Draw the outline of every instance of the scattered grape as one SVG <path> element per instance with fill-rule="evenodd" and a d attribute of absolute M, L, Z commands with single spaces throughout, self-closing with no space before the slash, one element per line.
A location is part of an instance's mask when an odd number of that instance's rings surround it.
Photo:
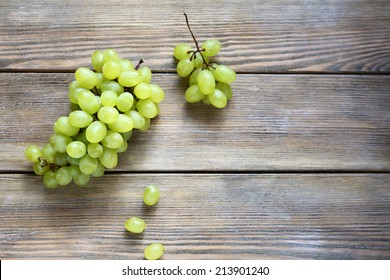
<path fill-rule="evenodd" d="M 145 259 L 150 260 L 156 260 L 162 257 L 162 256 L 164 252 L 164 248 L 162 244 L 158 243 L 154 243 L 152 244 L 151 244 L 145 248 L 144 253 Z"/>
<path fill-rule="evenodd" d="M 140 218 L 136 217 L 130 217 L 125 223 L 125 227 L 129 232 L 136 233 L 142 233 L 145 229 L 146 226 L 144 221 Z"/>
<path fill-rule="evenodd" d="M 150 185 L 145 188 L 143 196 L 144 203 L 149 206 L 155 205 L 158 201 L 160 197 L 160 193 L 159 188 L 153 185 Z"/>

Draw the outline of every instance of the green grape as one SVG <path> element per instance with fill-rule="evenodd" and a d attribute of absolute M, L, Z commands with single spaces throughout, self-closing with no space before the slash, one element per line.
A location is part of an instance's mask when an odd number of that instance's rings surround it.
<path fill-rule="evenodd" d="M 123 139 L 120 133 L 109 130 L 108 130 L 106 135 L 104 139 L 103 139 L 101 143 L 107 148 L 116 149 L 120 148 L 123 142 Z"/>
<path fill-rule="evenodd" d="M 119 62 L 119 56 L 117 52 L 113 49 L 105 49 L 103 53 L 103 64 L 109 61 L 112 61 Z"/>
<path fill-rule="evenodd" d="M 55 151 L 61 153 L 65 153 L 67 145 L 72 142 L 72 138 L 69 136 L 59 133 L 54 133 L 50 138 L 50 142 L 52 146 Z"/>
<path fill-rule="evenodd" d="M 187 89 L 185 93 L 185 100 L 190 103 L 195 103 L 202 100 L 204 96 L 204 95 L 199 89 L 198 85 L 196 84 L 194 84 Z"/>
<path fill-rule="evenodd" d="M 158 110 L 156 106 L 153 102 L 148 99 L 138 100 L 136 107 L 139 113 L 143 115 L 144 117 L 149 118 L 153 118 L 158 115 Z"/>
<path fill-rule="evenodd" d="M 102 92 L 100 97 L 101 103 L 104 106 L 111 106 L 113 107 L 117 105 L 118 95 L 117 93 L 111 90 L 107 90 L 103 92 Z"/>
<path fill-rule="evenodd" d="M 234 70 L 233 71 L 230 67 L 223 65 L 218 65 L 214 71 L 213 73 L 215 78 L 217 81 L 229 84 L 233 82 L 236 78 L 236 74 Z"/>
<path fill-rule="evenodd" d="M 98 166 L 98 159 L 92 157 L 87 154 L 85 154 L 80 160 L 79 164 L 79 168 L 82 173 L 88 175 L 90 175 L 95 172 Z"/>
<path fill-rule="evenodd" d="M 160 193 L 159 188 L 153 185 L 150 185 L 146 187 L 144 191 L 143 198 L 144 203 L 149 206 L 155 205 L 158 201 L 160 197 Z"/>
<path fill-rule="evenodd" d="M 118 61 L 108 61 L 103 65 L 102 72 L 104 76 L 104 77 L 110 80 L 112 80 L 116 79 L 119 75 L 121 71 L 121 67 Z"/>
<path fill-rule="evenodd" d="M 101 85 L 101 92 L 102 92 L 106 91 L 111 90 L 117 93 L 118 96 L 122 93 L 124 92 L 124 87 L 122 85 L 115 81 L 103 81 Z"/>
<path fill-rule="evenodd" d="M 97 163 L 97 167 L 95 171 L 89 176 L 94 177 L 99 177 L 103 176 L 105 172 L 105 168 L 98 159 Z"/>
<path fill-rule="evenodd" d="M 100 107 L 99 102 L 95 95 L 91 92 L 87 90 L 86 90 L 79 92 L 79 93 L 77 97 L 78 101 L 78 103 L 81 109 L 91 115 L 95 114 L 99 109 Z"/>
<path fill-rule="evenodd" d="M 103 122 L 99 121 L 95 121 L 89 125 L 86 130 L 86 134 L 85 135 L 87 140 L 91 143 L 97 143 L 104 139 L 104 136 L 105 138 L 107 132 L 107 128 L 105 124 Z"/>
<path fill-rule="evenodd" d="M 151 91 L 150 95 L 148 99 L 155 103 L 159 103 L 164 99 L 165 95 L 165 94 L 162 88 L 155 84 L 149 84 Z"/>
<path fill-rule="evenodd" d="M 100 91 L 102 83 L 106 81 L 108 81 L 104 76 L 102 73 L 96 73 L 97 80 L 96 89 L 99 89 Z"/>
<path fill-rule="evenodd" d="M 69 92 L 68 97 L 71 103 L 76 104 L 78 104 L 78 94 L 83 91 L 85 91 L 85 89 L 80 87 L 76 88 L 74 88 Z"/>
<path fill-rule="evenodd" d="M 139 99 L 146 99 L 150 96 L 151 92 L 151 89 L 149 84 L 142 82 L 135 86 L 134 91 L 135 96 Z"/>
<path fill-rule="evenodd" d="M 76 88 L 80 88 L 81 87 L 77 81 L 78 80 L 73 80 L 69 85 L 69 91 L 70 91 Z"/>
<path fill-rule="evenodd" d="M 142 127 L 138 129 L 141 131 L 147 131 L 149 129 L 150 125 L 150 118 L 145 118 L 145 125 Z"/>
<path fill-rule="evenodd" d="M 175 46 L 173 53 L 175 58 L 179 60 L 184 59 L 182 58 L 187 57 L 188 53 L 192 50 L 191 46 L 185 43 L 182 43 Z"/>
<path fill-rule="evenodd" d="M 216 83 L 216 88 L 222 91 L 225 95 L 226 96 L 227 100 L 231 99 L 232 95 L 232 90 L 230 85 L 225 83 L 219 82 Z"/>
<path fill-rule="evenodd" d="M 221 49 L 221 45 L 219 41 L 217 40 L 207 40 L 201 45 L 202 49 L 204 49 L 204 54 L 207 56 L 214 56 L 218 54 Z"/>
<path fill-rule="evenodd" d="M 136 217 L 130 217 L 130 218 L 126 220 L 125 225 L 126 230 L 133 233 L 142 233 L 145 229 L 146 225 L 144 221 L 140 218 Z"/>
<path fill-rule="evenodd" d="M 80 170 L 78 166 L 79 165 L 72 165 L 70 166 L 69 167 L 69 171 L 72 177 L 72 178 L 80 172 Z"/>
<path fill-rule="evenodd" d="M 134 70 L 134 66 L 133 64 L 130 60 L 126 59 L 121 59 L 119 62 L 121 68 L 120 72 L 122 72 L 130 70 Z"/>
<path fill-rule="evenodd" d="M 118 157 L 117 152 L 113 149 L 103 147 L 103 152 L 99 159 L 101 163 L 105 168 L 112 169 L 116 167 L 118 163 Z"/>
<path fill-rule="evenodd" d="M 67 158 L 68 161 L 70 165 L 75 166 L 77 166 L 79 164 L 80 158 L 74 158 L 68 155 Z"/>
<path fill-rule="evenodd" d="M 77 69 L 75 73 L 75 77 L 77 81 L 80 86 L 86 89 L 91 89 L 95 87 L 97 83 L 97 78 L 95 72 L 85 67 L 81 67 Z"/>
<path fill-rule="evenodd" d="M 46 160 L 49 163 L 54 163 L 55 159 L 56 152 L 50 143 L 46 144 L 45 144 L 42 149 L 42 158 Z"/>
<path fill-rule="evenodd" d="M 182 77 L 185 77 L 189 75 L 194 69 L 194 61 L 192 60 L 188 57 L 184 57 L 178 62 L 177 67 L 177 74 Z"/>
<path fill-rule="evenodd" d="M 204 55 L 203 52 L 201 56 L 198 52 L 193 59 L 194 63 L 194 67 L 198 69 L 199 68 L 203 68 L 203 67 L 206 61 L 206 64 L 210 63 L 209 62 L 209 57 Z M 203 55 L 203 59 L 202 56 L 202 55 Z"/>
<path fill-rule="evenodd" d="M 104 61 L 104 55 L 103 51 L 99 50 L 96 50 L 92 53 L 91 60 L 92 65 L 97 72 L 101 72 L 102 68 L 104 64 L 103 59 Z"/>
<path fill-rule="evenodd" d="M 128 145 L 127 141 L 124 140 L 122 144 L 119 148 L 117 148 L 116 152 L 118 153 L 122 153 L 126 151 L 128 147 Z"/>
<path fill-rule="evenodd" d="M 67 154 L 71 157 L 75 159 L 78 159 L 82 157 L 86 154 L 86 146 L 83 142 L 79 141 L 74 141 L 67 145 L 66 150 Z"/>
<path fill-rule="evenodd" d="M 122 114 L 119 114 L 117 121 L 108 125 L 108 126 L 111 130 L 116 132 L 123 133 L 127 132 L 133 129 L 134 127 L 134 122 L 131 118 L 126 115 Z"/>
<path fill-rule="evenodd" d="M 209 98 L 209 95 L 205 95 L 202 100 L 203 103 L 207 105 L 211 105 Z"/>
<path fill-rule="evenodd" d="M 54 164 L 58 166 L 64 166 L 68 164 L 69 163 L 67 157 L 68 156 L 66 152 L 62 153 L 56 153 L 55 159 L 54 160 Z"/>
<path fill-rule="evenodd" d="M 126 116 L 128 116 L 133 120 L 134 124 L 134 128 L 135 128 L 139 129 L 145 125 L 146 121 L 145 122 L 145 117 L 141 115 L 138 111 L 132 110 L 126 112 Z"/>
<path fill-rule="evenodd" d="M 58 169 L 55 174 L 55 178 L 58 184 L 59 185 L 64 186 L 69 184 L 72 180 L 72 176 L 70 172 L 70 168 L 67 166 L 63 166 Z"/>
<path fill-rule="evenodd" d="M 80 110 L 75 110 L 69 114 L 69 122 L 72 126 L 80 128 L 82 128 L 86 127 L 92 123 L 93 119 L 91 115 L 84 111 Z"/>
<path fill-rule="evenodd" d="M 142 81 L 142 77 L 137 70 L 130 70 L 128 71 L 121 72 L 118 78 L 118 81 L 122 86 L 127 87 L 133 87 L 140 83 Z"/>
<path fill-rule="evenodd" d="M 58 185 L 56 178 L 56 173 L 50 170 L 45 173 L 43 178 L 43 182 L 46 187 L 51 189 L 52 188 L 56 188 Z"/>
<path fill-rule="evenodd" d="M 130 93 L 128 92 L 124 92 L 118 97 L 117 102 L 117 109 L 122 112 L 126 112 L 132 108 L 134 101 L 134 96 Z"/>
<path fill-rule="evenodd" d="M 34 162 L 33 166 L 33 170 L 36 175 L 43 176 L 46 172 L 50 170 L 50 169 L 49 165 L 43 165 L 39 162 Z"/>
<path fill-rule="evenodd" d="M 58 118 L 54 125 L 54 130 L 55 132 L 59 132 L 65 135 L 69 136 L 73 136 L 78 134 L 79 130 L 79 128 L 75 127 L 74 126 L 70 124 L 69 119 L 67 116 L 63 116 Z"/>
<path fill-rule="evenodd" d="M 76 184 L 80 186 L 86 185 L 90 180 L 90 175 L 84 174 L 80 171 L 75 175 L 73 176 L 73 180 L 75 183 Z"/>
<path fill-rule="evenodd" d="M 164 253 L 164 248 L 162 244 L 158 243 L 153 243 L 146 247 L 144 251 L 144 255 L 145 259 L 150 260 L 156 260 L 160 258 L 161 258 Z"/>
<path fill-rule="evenodd" d="M 208 70 L 202 70 L 198 75 L 197 80 L 199 89 L 203 94 L 208 95 L 212 94 L 214 92 L 215 86 L 215 79 L 213 74 Z"/>
<path fill-rule="evenodd" d="M 218 89 L 215 89 L 213 93 L 209 96 L 209 100 L 212 105 L 217 108 L 224 108 L 227 104 L 227 100 L 226 96 L 223 92 Z"/>
<path fill-rule="evenodd" d="M 40 148 L 39 147 L 34 145 L 31 145 L 27 147 L 25 151 L 25 155 L 28 160 L 32 162 L 39 162 L 39 157 L 43 156 L 42 155 L 42 152 Z"/>
<path fill-rule="evenodd" d="M 199 69 L 195 69 L 191 74 L 189 80 L 189 85 L 191 86 L 198 83 L 197 79 L 199 74 L 202 70 L 201 68 L 197 68 Z"/>
<path fill-rule="evenodd" d="M 97 158 L 101 156 L 103 152 L 103 147 L 98 143 L 89 143 L 87 146 L 87 151 L 88 155 L 94 158 Z"/>
<path fill-rule="evenodd" d="M 152 78 L 152 73 L 149 67 L 145 66 L 143 66 L 139 68 L 138 71 L 142 78 L 142 80 L 141 82 L 149 84 Z"/>
<path fill-rule="evenodd" d="M 108 106 L 104 106 L 100 108 L 98 112 L 98 119 L 104 123 L 109 124 L 116 122 L 118 119 L 119 114 L 118 110 L 113 107 Z"/>
<path fill-rule="evenodd" d="M 130 131 L 125 133 L 121 133 L 122 137 L 124 140 L 125 141 L 127 141 L 131 138 L 132 134 L 132 130 Z"/>

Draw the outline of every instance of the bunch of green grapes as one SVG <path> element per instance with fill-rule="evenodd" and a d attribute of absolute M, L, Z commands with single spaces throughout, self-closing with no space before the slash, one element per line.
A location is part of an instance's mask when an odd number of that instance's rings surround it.
<path fill-rule="evenodd" d="M 232 90 L 230 85 L 236 78 L 236 72 L 227 66 L 222 64 L 210 63 L 210 58 L 218 54 L 221 49 L 221 43 L 217 40 L 206 40 L 200 47 L 189 25 L 187 15 L 184 13 L 187 25 L 190 32 L 195 43 L 196 48 L 194 51 L 189 44 L 183 43 L 177 45 L 174 49 L 174 57 L 178 60 L 177 69 L 177 74 L 182 77 L 189 77 L 189 87 L 185 93 L 185 98 L 188 103 L 195 103 L 201 101 L 206 104 L 210 105 L 210 104 L 217 108 L 222 108 L 226 107 L 228 101 L 232 96 Z"/>
<path fill-rule="evenodd" d="M 25 156 L 32 162 L 34 173 L 43 177 L 44 185 L 48 188 L 67 185 L 73 181 L 78 185 L 84 185 L 88 183 L 91 177 L 99 177 L 103 175 L 106 169 L 114 169 L 118 163 L 118 154 L 127 151 L 127 141 L 131 136 L 134 129 L 145 131 L 149 128 L 150 120 L 159 114 L 159 104 L 164 98 L 164 92 L 162 88 L 155 84 L 150 83 L 152 78 L 151 70 L 145 66 L 140 67 L 142 60 L 135 66 L 130 60 L 120 58 L 117 52 L 112 49 L 94 51 L 91 59 L 95 72 L 85 67 L 78 68 L 75 73 L 75 80 L 69 84 L 69 97 L 71 111 L 69 115 L 59 117 L 54 124 L 54 131 L 49 140 L 42 148 L 31 144 L 25 151 Z"/>

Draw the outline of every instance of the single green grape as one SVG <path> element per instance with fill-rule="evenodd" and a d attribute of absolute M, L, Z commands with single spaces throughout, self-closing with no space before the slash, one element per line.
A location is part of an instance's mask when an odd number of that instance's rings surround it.
<path fill-rule="evenodd" d="M 114 123 L 108 124 L 109 129 L 110 129 L 113 131 L 121 133 L 125 133 L 131 131 L 134 127 L 134 122 L 131 118 L 124 114 L 119 114 L 118 118 L 117 119 Z"/>
<path fill-rule="evenodd" d="M 75 159 L 78 159 L 82 157 L 86 154 L 86 146 L 83 142 L 79 141 L 74 141 L 70 143 L 69 143 L 66 148 L 66 151 L 69 156 Z"/>
<path fill-rule="evenodd" d="M 213 73 L 215 78 L 217 81 L 229 84 L 233 82 L 236 78 L 236 74 L 234 70 L 233 71 L 230 67 L 223 65 L 217 65 L 216 68 Z"/>
<path fill-rule="evenodd" d="M 138 71 L 142 78 L 142 80 L 141 82 L 149 84 L 152 78 L 152 73 L 149 67 L 145 66 L 143 66 L 139 68 Z"/>
<path fill-rule="evenodd" d="M 102 92 L 100 96 L 101 104 L 104 106 L 111 106 L 113 107 L 117 105 L 118 98 L 118 94 L 112 90 L 107 90 L 103 92 Z"/>
<path fill-rule="evenodd" d="M 154 185 L 150 185 L 145 188 L 143 196 L 143 200 L 146 205 L 151 206 L 155 205 L 158 201 L 160 197 L 160 193 L 159 188 Z"/>
<path fill-rule="evenodd" d="M 202 70 L 198 75 L 197 80 L 199 89 L 203 94 L 208 95 L 212 94 L 214 92 L 215 86 L 215 79 L 213 74 L 208 70 Z"/>
<path fill-rule="evenodd" d="M 98 159 L 92 157 L 87 154 L 85 154 L 80 160 L 79 164 L 79 168 L 82 173 L 88 175 L 90 175 L 96 171 L 98 164 Z"/>
<path fill-rule="evenodd" d="M 59 132 L 65 135 L 70 136 L 74 136 L 78 134 L 79 130 L 79 128 L 74 126 L 70 124 L 69 119 L 70 118 L 66 116 L 62 116 L 61 118 L 60 116 L 54 124 L 54 130 L 55 132 Z"/>
<path fill-rule="evenodd" d="M 103 122 L 99 121 L 94 121 L 87 127 L 86 132 L 86 139 L 91 143 L 97 143 L 103 140 L 106 135 L 107 131 L 107 127 L 106 126 Z"/>
<path fill-rule="evenodd" d="M 32 162 L 38 162 L 40 157 L 42 156 L 42 151 L 38 146 L 34 145 L 31 145 L 27 147 L 25 151 L 25 155 L 28 160 Z"/>
<path fill-rule="evenodd" d="M 75 73 L 75 77 L 77 81 L 80 86 L 86 89 L 91 89 L 95 87 L 97 83 L 97 78 L 95 72 L 85 67 L 81 67 L 77 69 Z"/>
<path fill-rule="evenodd" d="M 190 45 L 185 43 L 181 43 L 181 44 L 176 45 L 174 49 L 174 57 L 179 60 L 180 60 L 187 56 L 188 54 L 192 49 Z"/>
<path fill-rule="evenodd" d="M 191 74 L 191 73 L 194 69 L 194 61 L 189 58 L 188 56 L 183 58 L 178 62 L 177 67 L 177 74 L 182 77 L 185 77 Z"/>
<path fill-rule="evenodd" d="M 104 146 L 103 147 L 103 152 L 101 156 L 99 158 L 100 161 L 103 166 L 108 169 L 112 169 L 116 167 L 118 163 L 118 157 L 117 153 L 115 149 L 111 149 Z"/>
<path fill-rule="evenodd" d="M 103 65 L 102 72 L 105 78 L 109 79 L 107 80 L 112 80 L 116 79 L 119 75 L 121 71 L 121 67 L 119 61 L 108 61 Z"/>
<path fill-rule="evenodd" d="M 142 82 L 135 86 L 134 91 L 135 96 L 139 99 L 147 99 L 151 94 L 151 88 L 149 84 Z"/>
<path fill-rule="evenodd" d="M 151 244 L 145 248 L 144 253 L 144 255 L 145 259 L 150 260 L 156 260 L 160 258 L 161 258 L 164 253 L 164 248 L 162 244 L 158 243 L 153 243 Z"/>
<path fill-rule="evenodd" d="M 104 64 L 104 55 L 103 51 L 99 50 L 95 50 L 92 54 L 91 57 L 91 61 L 92 65 L 97 72 L 101 72 L 102 68 Z"/>
<path fill-rule="evenodd" d="M 59 185 L 64 186 L 69 184 L 72 180 L 72 176 L 70 172 L 70 168 L 67 166 L 63 166 L 58 169 L 55 174 L 55 178 L 58 184 Z"/>
<path fill-rule="evenodd" d="M 104 106 L 100 108 L 98 112 L 98 119 L 104 123 L 109 124 L 116 122 L 119 116 L 119 114 L 118 110 L 113 107 L 109 106 Z"/>
<path fill-rule="evenodd" d="M 222 108 L 226 107 L 227 103 L 227 99 L 225 94 L 221 91 L 219 89 L 215 89 L 213 93 L 209 96 L 209 100 L 212 105 L 217 108 Z"/>
<path fill-rule="evenodd" d="M 83 128 L 86 127 L 92 123 L 93 119 L 91 115 L 86 112 L 82 110 L 75 110 L 69 114 L 69 123 L 75 127 L 79 128 Z"/>
<path fill-rule="evenodd" d="M 100 107 L 98 100 L 94 94 L 90 91 L 86 90 L 79 92 L 77 96 L 78 104 L 82 110 L 86 112 L 91 115 L 95 114 L 99 109 Z"/>
<path fill-rule="evenodd" d="M 144 117 L 149 118 L 153 118 L 158 115 L 158 110 L 156 106 L 153 102 L 148 99 L 143 99 L 138 101 L 136 107 L 139 113 L 141 113 Z"/>
<path fill-rule="evenodd" d="M 123 92 L 122 95 L 121 93 L 117 99 L 117 103 L 116 105 L 118 110 L 122 112 L 126 112 L 130 110 L 132 108 L 134 101 L 134 96 L 129 92 Z"/>
<path fill-rule="evenodd" d="M 98 143 L 89 143 L 87 146 L 87 151 L 88 155 L 94 158 L 98 158 L 102 155 L 103 151 L 103 146 Z"/>
<path fill-rule="evenodd" d="M 221 49 L 221 45 L 219 41 L 217 40 L 206 40 L 203 44 L 202 42 L 201 48 L 204 49 L 203 53 L 207 56 L 214 56 L 218 54 Z"/>
<path fill-rule="evenodd" d="M 151 93 L 148 99 L 155 103 L 159 103 L 164 99 L 165 95 L 164 91 L 163 90 L 161 87 L 155 84 L 151 84 L 149 85 L 151 89 Z"/>
<path fill-rule="evenodd" d="M 139 129 L 145 126 L 146 122 L 145 118 L 142 114 L 135 110 L 130 110 L 125 113 L 125 114 L 130 117 L 133 121 L 134 125 L 134 128 Z"/>
<path fill-rule="evenodd" d="M 142 77 L 137 70 L 129 70 L 127 71 L 121 72 L 118 78 L 118 81 L 122 86 L 127 87 L 133 87 L 140 83 L 142 81 Z"/>
<path fill-rule="evenodd" d="M 52 188 L 56 188 L 58 185 L 58 183 L 56 179 L 56 173 L 50 170 L 45 173 L 43 178 L 43 182 L 46 187 L 50 189 Z"/>
<path fill-rule="evenodd" d="M 204 96 L 204 94 L 199 90 L 199 86 L 197 84 L 193 84 L 195 85 L 192 85 L 186 90 L 185 95 L 185 100 L 190 103 L 195 103 L 202 100 Z"/>
<path fill-rule="evenodd" d="M 146 226 L 145 222 L 140 218 L 136 217 L 131 217 L 125 221 L 125 227 L 129 232 L 136 233 L 141 233 L 145 230 Z"/>
<path fill-rule="evenodd" d="M 117 149 L 121 147 L 123 143 L 123 139 L 120 133 L 114 131 L 108 130 L 106 135 L 104 139 L 101 142 L 105 147 L 113 149 Z"/>

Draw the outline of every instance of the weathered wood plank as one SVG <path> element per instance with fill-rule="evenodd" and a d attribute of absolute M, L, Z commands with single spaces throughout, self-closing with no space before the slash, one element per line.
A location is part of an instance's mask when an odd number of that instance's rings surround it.
<path fill-rule="evenodd" d="M 37 176 L 29 175 L 4 175 L 0 176 L 1 187 L 0 198 L 0 258 L 75 259 L 142 259 L 145 246 L 152 242 L 162 242 L 166 247 L 165 259 L 390 259 L 390 174 L 360 174 L 352 175 L 310 174 L 305 175 L 203 174 L 196 175 L 186 174 L 112 174 L 93 180 L 89 187 L 69 186 L 54 190 L 46 190 Z M 143 188 L 152 182 L 161 188 L 161 199 L 155 207 L 150 208 L 143 206 L 142 197 Z M 124 230 L 124 220 L 133 215 L 141 217 L 147 222 L 147 230 L 141 235 L 131 235 Z"/>
<path fill-rule="evenodd" d="M 390 3 L 386 0 L 345 0 L 315 1 L 311 0 L 291 1 L 278 0 L 270 1 L 247 0 L 243 1 L 184 1 L 173 0 L 161 2 L 153 0 L 128 2 L 124 1 L 81 1 L 75 0 L 63 2 L 42 0 L 24 1 L 5 1 L 0 2 L 0 69 L 74 69 L 89 62 L 89 57 L 92 50 L 113 47 L 124 55 L 136 60 L 143 58 L 149 61 L 153 70 L 166 71 L 175 71 L 175 62 L 172 56 L 173 47 L 180 42 L 192 43 L 182 14 L 185 10 L 189 15 L 195 33 L 200 41 L 211 38 L 218 38 L 222 43 L 223 49 L 218 60 L 233 67 L 238 72 L 282 72 L 291 71 L 338 72 L 390 72 Z M 205 4 L 207 8 L 200 10 Z"/>
<path fill-rule="evenodd" d="M 183 96 L 187 83 L 173 74 L 156 74 L 153 81 L 166 90 L 166 98 L 162 103 L 160 116 L 152 122 L 151 129 L 145 133 L 135 133 L 129 143 L 130 147 L 126 153 L 120 155 L 120 163 L 117 170 L 127 171 L 180 170 L 206 171 L 213 170 L 351 170 L 390 171 L 390 76 L 278 75 L 240 75 L 234 85 L 234 97 L 225 109 L 219 110 L 200 104 L 186 104 Z M 72 79 L 72 74 L 55 74 L 1 73 L 0 78 L 0 103 L 2 107 L 0 118 L 0 152 L 2 156 L 0 171 L 28 171 L 32 168 L 24 158 L 24 148 L 30 144 L 42 145 L 48 141 L 55 121 L 59 116 L 68 114 L 67 85 Z"/>

